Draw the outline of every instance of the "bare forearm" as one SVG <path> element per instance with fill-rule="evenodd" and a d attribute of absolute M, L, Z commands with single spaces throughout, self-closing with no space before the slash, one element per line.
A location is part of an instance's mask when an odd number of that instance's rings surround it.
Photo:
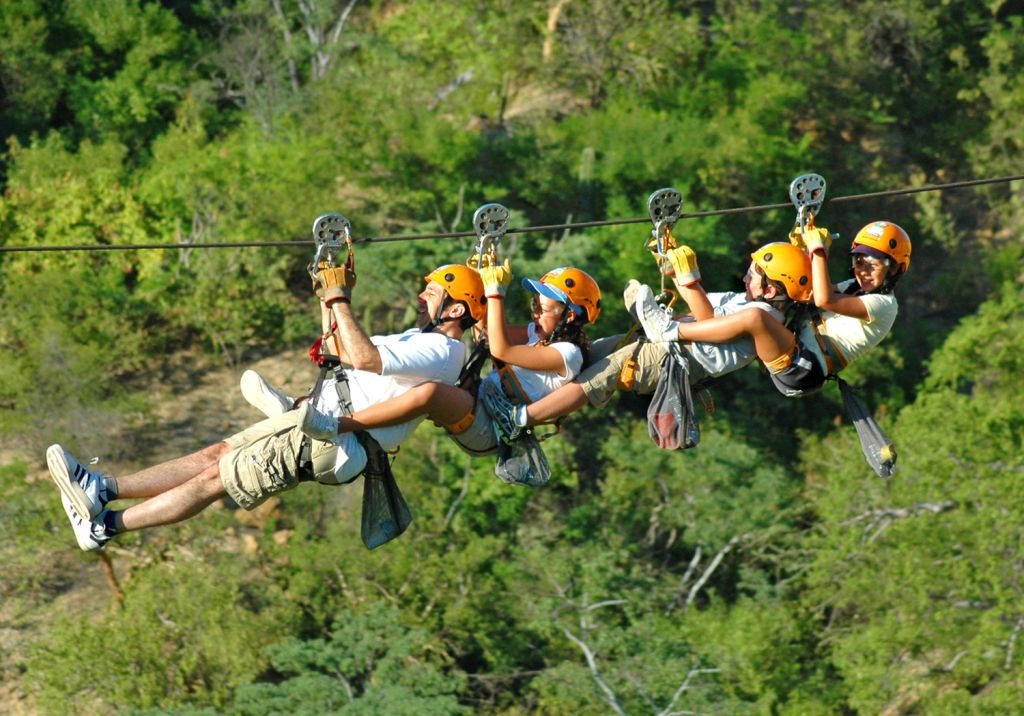
<path fill-rule="evenodd" d="M 355 317 L 350 304 L 342 301 L 337 301 L 331 307 L 332 315 L 337 326 L 336 332 L 350 365 L 355 368 L 379 374 L 382 370 L 382 362 L 379 352 Z"/>
<path fill-rule="evenodd" d="M 676 282 L 676 285 L 680 296 L 689 308 L 692 315 L 698 321 L 706 320 L 710 318 L 714 317 L 714 311 L 703 287 L 700 283 L 693 283 L 687 286 L 683 286 Z"/>
<path fill-rule="evenodd" d="M 827 260 L 825 256 L 820 252 L 815 252 L 811 258 L 812 280 L 813 298 L 815 305 L 821 308 L 828 308 L 834 293 L 834 287 L 829 276 Z"/>

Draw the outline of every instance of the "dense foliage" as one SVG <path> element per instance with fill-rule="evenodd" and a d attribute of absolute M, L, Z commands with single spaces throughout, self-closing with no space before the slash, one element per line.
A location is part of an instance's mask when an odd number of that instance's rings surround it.
<path fill-rule="evenodd" d="M 370 553 L 358 541 L 358 490 L 305 486 L 286 495 L 267 521 L 242 524 L 229 509 L 121 542 L 109 557 L 124 593 L 107 604 L 51 612 L 78 572 L 104 565 L 77 552 L 50 487 L 33 481 L 44 446 L 54 441 L 119 460 L 108 435 L 150 425 L 153 410 L 137 378 L 160 369 L 167 354 L 196 349 L 229 362 L 309 340 L 316 332 L 305 269 L 312 252 L 308 226 L 324 210 L 343 211 L 360 237 L 468 230 L 474 208 L 490 200 L 507 205 L 516 227 L 645 216 L 647 195 L 666 185 L 682 190 L 688 211 L 783 203 L 790 179 L 809 170 L 825 175 L 832 197 L 1019 173 L 1024 165 L 1024 14 L 1003 0 L 733 3 L 686 0 L 110 0 L 14 0 L 0 4 L 0 248 L 49 247 L 55 251 L 0 251 L 0 433 L 5 451 L 0 512 L 0 627 L 35 624 L 30 645 L 12 654 L 0 639 L 0 675 L 43 712 L 271 713 L 1006 713 L 1024 698 L 1024 592 L 1022 475 L 1024 315 L 1024 197 L 1020 182 L 827 204 L 819 221 L 848 239 L 869 219 L 894 219 L 914 237 L 913 267 L 899 289 L 900 313 L 893 336 L 847 372 L 900 450 L 896 477 L 882 482 L 865 464 L 834 387 L 801 401 L 785 400 L 754 367 L 719 380 L 697 450 L 660 452 L 645 435 L 643 399 L 623 394 L 607 409 L 570 416 L 561 437 L 544 444 L 556 473 L 551 486 L 529 492 L 498 483 L 487 460 L 470 460 L 427 423 L 404 447 L 394 466 L 417 520 L 401 539 Z M 512 234 L 504 243 L 518 276 L 572 263 L 595 274 L 607 297 L 597 336 L 628 327 L 616 297 L 626 279 L 659 280 L 642 244 L 650 226 L 622 224 L 564 232 Z M 357 300 L 374 331 L 408 324 L 424 271 L 469 254 L 469 241 L 434 239 L 359 246 Z M 677 234 L 697 250 L 709 289 L 737 287 L 751 249 L 786 234 L 794 217 L 789 209 L 725 214 L 679 222 Z M 288 240 L 298 247 L 202 249 L 200 243 Z M 193 248 L 62 251 L 182 242 Z"/>

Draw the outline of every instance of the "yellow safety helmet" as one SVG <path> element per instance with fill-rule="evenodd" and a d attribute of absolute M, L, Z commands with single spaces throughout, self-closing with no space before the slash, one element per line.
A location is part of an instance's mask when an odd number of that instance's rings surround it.
<path fill-rule="evenodd" d="M 523 278 L 522 285 L 529 290 L 566 304 L 577 314 L 584 313 L 589 324 L 596 322 L 601 310 L 601 291 L 596 281 L 587 273 L 578 268 L 562 267 L 549 271 L 538 280 Z"/>
<path fill-rule="evenodd" d="M 808 301 L 812 294 L 811 261 L 802 249 L 790 243 L 782 242 L 774 242 L 763 246 L 750 255 L 752 259 L 768 278 L 781 283 L 785 288 L 787 294 L 793 301 Z"/>
<path fill-rule="evenodd" d="M 464 301 L 467 305 L 471 316 L 477 321 L 483 320 L 486 315 L 487 302 L 484 293 L 483 283 L 477 271 L 464 265 L 458 264 L 449 264 L 438 267 L 424 278 L 426 282 L 436 282 L 441 285 L 453 300 Z"/>
<path fill-rule="evenodd" d="M 858 254 L 873 255 L 877 258 L 889 257 L 900 267 L 900 273 L 905 273 L 909 268 L 912 249 L 912 243 L 907 233 L 901 227 L 894 223 L 886 221 L 875 221 L 862 228 L 855 237 L 852 243 L 850 254 Z"/>

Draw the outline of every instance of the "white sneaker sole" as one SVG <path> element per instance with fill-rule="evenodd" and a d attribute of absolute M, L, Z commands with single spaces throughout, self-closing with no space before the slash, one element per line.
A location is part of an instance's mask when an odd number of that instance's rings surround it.
<path fill-rule="evenodd" d="M 88 497 L 85 492 L 73 479 L 64 458 L 64 449 L 59 445 L 50 445 L 46 452 L 47 465 L 51 476 L 63 495 L 67 497 L 78 514 L 82 516 L 88 516 L 89 521 L 94 519 L 102 509 L 99 505 L 94 504 Z"/>

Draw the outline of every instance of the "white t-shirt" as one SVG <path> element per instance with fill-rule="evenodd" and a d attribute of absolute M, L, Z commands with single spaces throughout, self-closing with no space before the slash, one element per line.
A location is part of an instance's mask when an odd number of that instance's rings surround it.
<path fill-rule="evenodd" d="M 582 352 L 577 345 L 567 342 L 556 342 L 547 346 L 559 352 L 563 360 L 563 370 L 559 372 L 553 371 L 535 371 L 512 365 L 509 366 L 531 403 L 538 400 L 558 388 L 572 381 L 582 368 L 583 357 Z M 540 339 L 535 330 L 535 324 L 529 323 L 527 331 L 527 345 L 535 345 Z M 492 371 L 481 382 L 478 396 L 482 394 L 484 382 L 489 381 L 500 386 L 500 378 L 497 371 Z"/>
<path fill-rule="evenodd" d="M 752 338 L 746 336 L 729 343 L 686 343 L 686 350 L 694 359 L 710 376 L 717 377 L 746 366 L 757 358 L 755 346 Z M 755 308 L 765 311 L 782 323 L 784 319 L 782 313 L 763 301 L 751 301 L 747 299 L 745 292 L 725 292 L 721 293 L 709 293 L 708 298 L 713 308 L 715 317 L 729 315 L 745 309 Z"/>
<path fill-rule="evenodd" d="M 858 296 L 863 302 L 868 315 L 866 320 L 839 314 L 825 310 L 820 311 L 824 327 L 824 332 L 833 342 L 848 364 L 860 357 L 879 343 L 890 331 L 896 319 L 898 308 L 896 297 L 892 294 L 867 294 Z M 813 323 L 807 322 L 801 326 L 798 336 L 799 343 L 814 354 L 825 371 L 825 358 L 815 337 Z M 842 291 L 849 287 L 851 279 L 838 285 L 837 290 Z"/>
<path fill-rule="evenodd" d="M 419 384 L 427 382 L 455 384 L 467 357 L 466 344 L 438 332 L 423 333 L 417 327 L 400 334 L 370 337 L 371 342 L 378 347 L 382 363 L 382 374 L 350 368 L 346 369 L 353 410 L 357 411 L 400 395 Z M 339 482 L 344 482 L 357 476 L 365 466 L 365 453 L 352 433 L 337 436 L 338 454 L 335 467 L 336 476 Z M 398 425 L 368 430 L 385 451 L 393 450 L 412 432 L 423 418 L 419 417 Z M 339 415 L 339 400 L 334 377 L 324 380 L 316 405 L 317 409 L 331 415 Z"/>

